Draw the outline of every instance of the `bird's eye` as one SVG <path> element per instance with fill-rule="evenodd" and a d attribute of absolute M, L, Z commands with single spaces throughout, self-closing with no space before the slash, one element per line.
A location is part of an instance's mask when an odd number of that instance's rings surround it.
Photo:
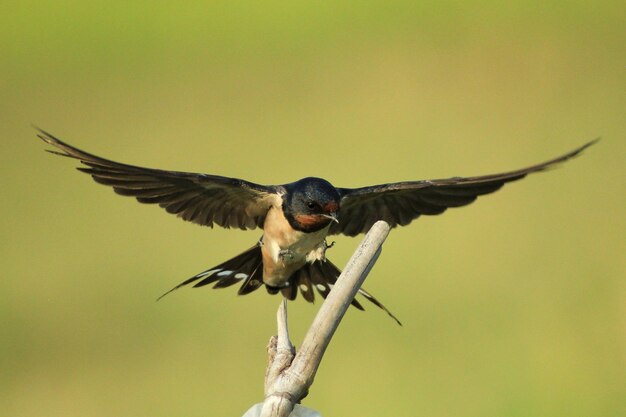
<path fill-rule="evenodd" d="M 306 203 L 308 208 L 310 209 L 314 209 L 316 207 L 316 203 L 312 201 L 309 201 Z"/>

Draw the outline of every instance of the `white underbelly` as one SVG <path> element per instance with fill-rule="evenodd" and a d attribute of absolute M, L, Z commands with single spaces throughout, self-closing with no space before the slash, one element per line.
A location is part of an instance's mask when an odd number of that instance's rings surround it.
<path fill-rule="evenodd" d="M 329 227 L 315 232 L 307 233 L 294 230 L 283 215 L 282 211 L 273 207 L 268 213 L 264 226 L 264 234 L 262 238 L 262 246 L 264 269 L 263 281 L 267 284 L 280 287 L 285 284 L 293 273 L 309 262 L 324 259 L 326 246 L 325 241 Z"/>
<path fill-rule="evenodd" d="M 312 262 L 317 259 L 320 251 L 322 251 L 321 255 L 323 256 L 323 249 L 325 249 L 325 238 L 328 232 L 328 227 L 317 232 L 307 233 L 297 231 L 291 235 L 288 239 L 282 238 L 278 238 L 265 234 L 263 237 L 263 244 L 267 249 L 271 257 L 274 262 L 284 261 L 288 263 L 297 263 Z M 290 256 L 280 256 L 286 253 Z"/>

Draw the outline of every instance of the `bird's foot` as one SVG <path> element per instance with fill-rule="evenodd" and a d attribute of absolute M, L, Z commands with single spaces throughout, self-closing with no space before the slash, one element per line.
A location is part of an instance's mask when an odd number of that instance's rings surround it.
<path fill-rule="evenodd" d="M 278 259 L 284 262 L 291 261 L 294 257 L 295 255 L 293 251 L 289 249 L 283 249 L 278 252 Z"/>
<path fill-rule="evenodd" d="M 318 261 L 325 262 L 326 258 L 325 254 L 327 249 L 333 247 L 335 243 L 334 241 L 329 245 L 324 239 L 315 249 L 308 253 L 306 260 L 311 263 L 317 260 Z"/>

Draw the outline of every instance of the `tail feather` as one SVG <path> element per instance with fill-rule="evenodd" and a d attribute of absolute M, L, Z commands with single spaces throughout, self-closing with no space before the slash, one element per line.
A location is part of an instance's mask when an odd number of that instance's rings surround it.
<path fill-rule="evenodd" d="M 295 299 L 297 295 L 298 291 L 297 286 L 289 285 L 288 286 L 282 287 L 280 291 L 284 297 L 291 301 Z"/>
<path fill-rule="evenodd" d="M 298 275 L 292 280 L 299 288 L 302 295 L 305 300 L 310 303 L 313 303 L 315 297 L 312 282 L 310 276 L 309 268 L 302 268 L 298 273 Z"/>
<path fill-rule="evenodd" d="M 245 295 L 254 291 L 263 285 L 263 272 L 262 259 L 255 267 L 252 273 L 244 281 L 242 285 L 238 291 L 238 295 Z"/>
<path fill-rule="evenodd" d="M 299 288 L 303 298 L 310 302 L 314 302 L 314 295 L 313 288 L 315 288 L 321 297 L 325 299 L 328 295 L 342 272 L 332 263 L 327 259 L 324 261 L 316 261 L 310 264 L 307 264 L 293 275 L 288 283 L 293 293 Z M 402 325 L 398 318 L 386 308 L 386 307 L 367 291 L 363 289 L 359 289 L 359 293 L 376 306 L 383 310 L 394 320 L 400 325 Z M 351 303 L 354 307 L 360 310 L 364 310 L 364 307 L 354 298 Z"/>
<path fill-rule="evenodd" d="M 224 288 L 235 284 L 239 282 L 244 282 L 239 290 L 239 294 L 246 294 L 255 290 L 263 284 L 262 277 L 262 257 L 260 244 L 256 245 L 237 256 L 221 264 L 200 273 L 186 280 L 165 293 L 158 298 L 159 299 L 177 289 L 195 282 L 194 288 L 205 286 L 214 283 L 213 288 Z"/>
<path fill-rule="evenodd" d="M 192 284 L 194 288 L 202 287 L 210 284 L 214 284 L 212 288 L 223 288 L 242 283 L 238 291 L 239 296 L 253 292 L 263 285 L 263 271 L 261 247 L 259 243 L 235 257 L 223 263 L 202 272 L 186 280 L 160 296 L 159 299 L 181 287 Z M 295 300 L 299 291 L 306 301 L 313 303 L 315 299 L 315 290 L 325 300 L 342 272 L 329 260 L 306 263 L 302 268 L 295 272 L 284 287 L 276 287 L 266 286 L 268 293 L 273 294 L 280 292 L 286 299 Z M 360 288 L 358 292 L 374 305 L 383 310 L 400 325 L 400 321 L 381 303 L 368 292 Z M 354 299 L 350 302 L 356 309 L 365 310 L 359 301 Z"/>

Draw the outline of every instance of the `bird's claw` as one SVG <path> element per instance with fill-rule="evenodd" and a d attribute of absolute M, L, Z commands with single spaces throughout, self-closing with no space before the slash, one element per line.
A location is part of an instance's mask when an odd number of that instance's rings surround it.
<path fill-rule="evenodd" d="M 289 261 L 293 259 L 294 257 L 294 253 L 292 250 L 288 249 L 282 249 L 284 250 L 280 250 L 278 254 L 278 258 L 283 261 Z"/>

